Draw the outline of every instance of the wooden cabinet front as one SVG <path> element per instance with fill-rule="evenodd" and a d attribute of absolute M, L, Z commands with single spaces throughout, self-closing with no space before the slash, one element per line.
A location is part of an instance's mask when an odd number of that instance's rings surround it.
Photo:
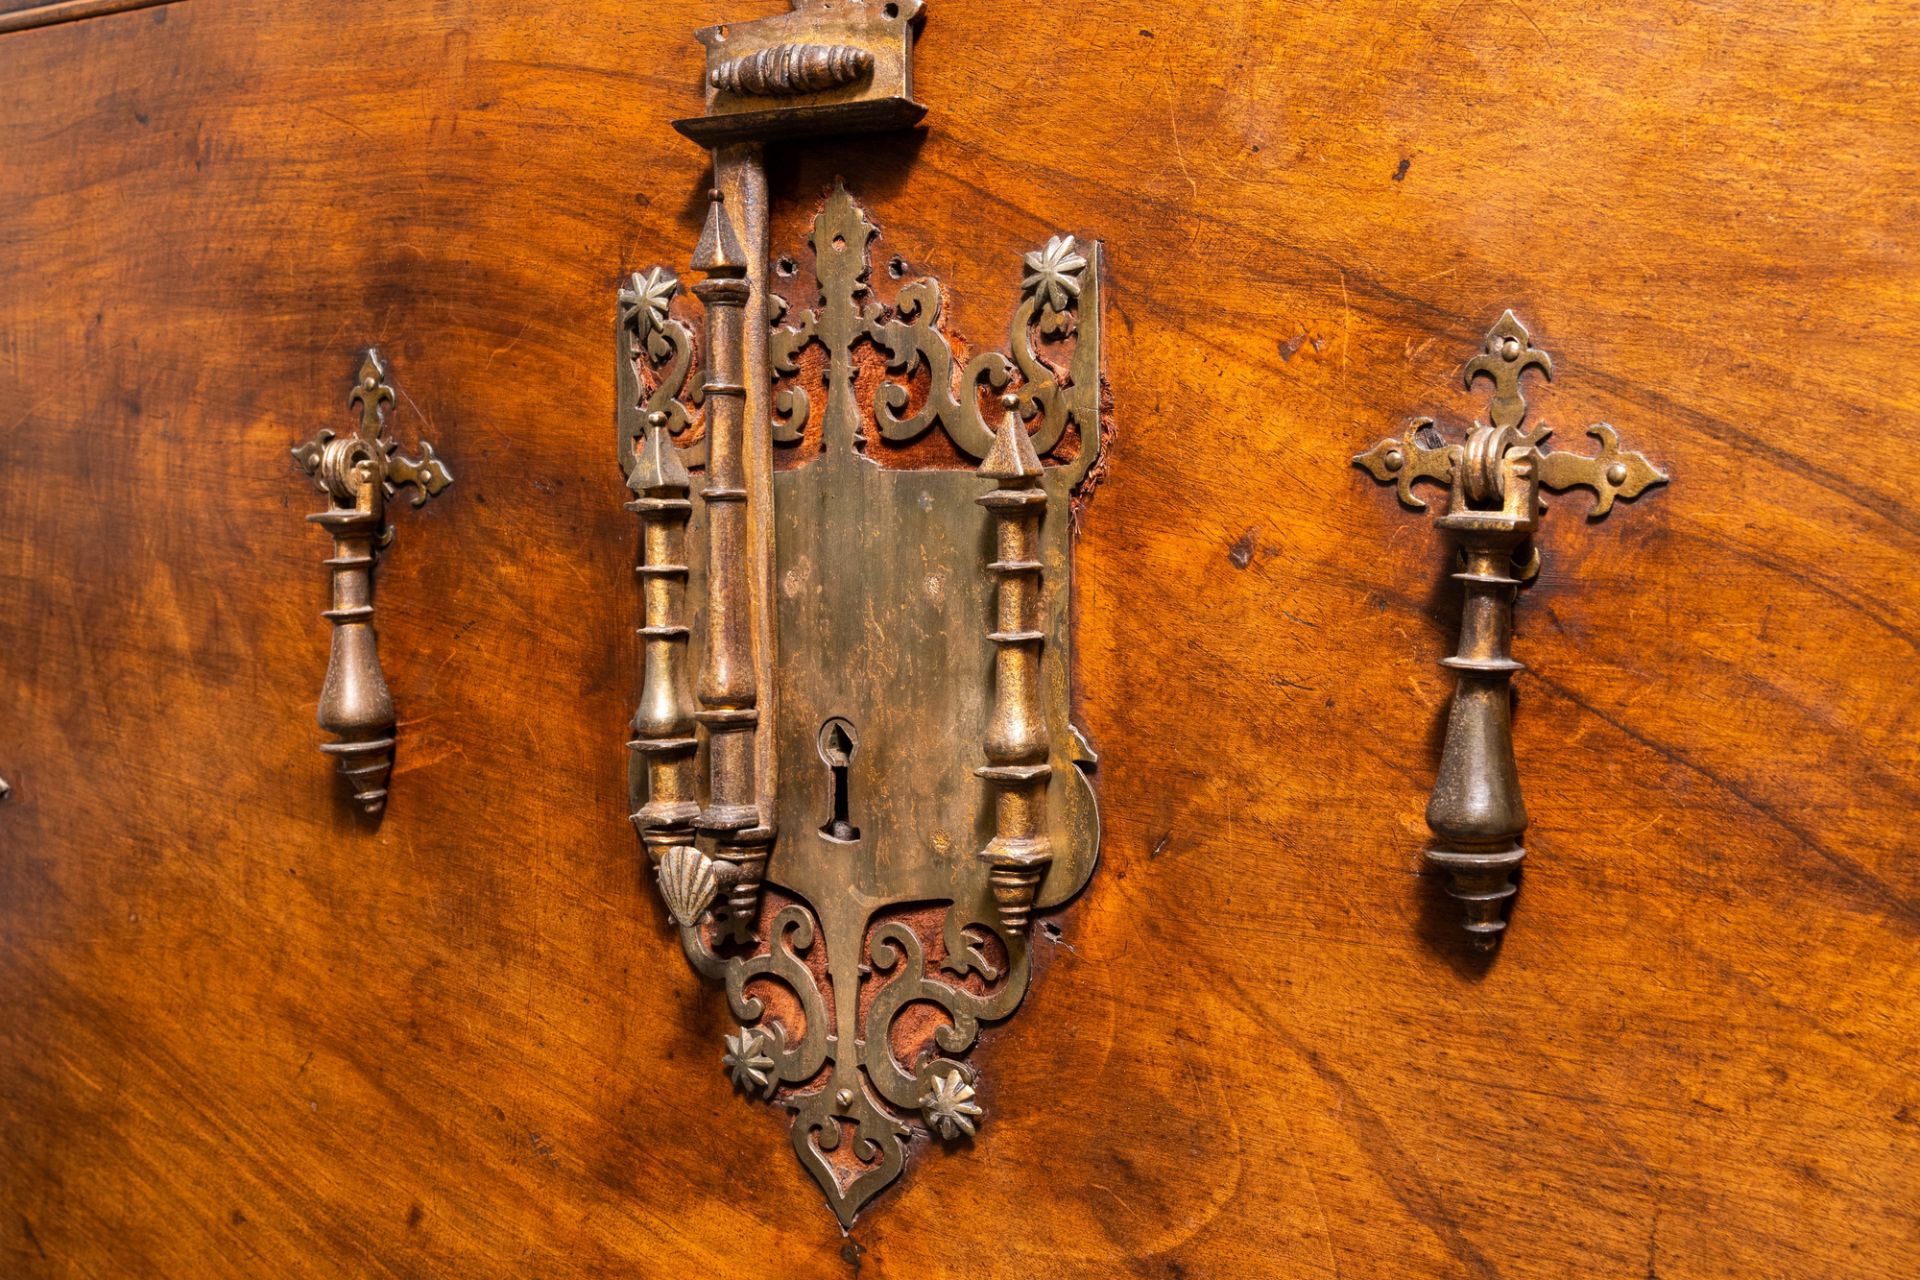
<path fill-rule="evenodd" d="M 907 1171 L 844 1231 L 791 1151 L 782 1113 L 734 1097 L 721 1066 L 728 1003 L 687 967 L 629 824 L 625 744 L 638 686 L 636 528 L 613 457 L 615 290 L 653 262 L 686 269 L 707 210 L 708 158 L 668 123 L 700 111 L 700 26 L 767 17 L 779 1 L 550 4 L 189 0 L 146 7 L 0 4 L 0 62 L 0 777 L 0 1273 L 23 1276 L 1707 1277 L 1904 1278 L 1920 1272 L 1920 1028 L 1916 505 L 1919 178 L 1920 3 L 1249 2 L 1182 11 L 1141 1 L 931 0 L 913 61 L 923 126 L 770 150 L 770 253 L 794 252 L 839 179 L 914 272 L 942 280 L 950 328 L 978 351 L 1001 344 L 1022 254 L 1061 232 L 1103 242 L 1108 448 L 1073 544 L 1074 717 L 1097 756 L 1101 865 L 1074 902 L 1041 914 L 1025 1006 L 974 1050 L 986 1120 L 970 1142 L 910 1138 Z M 1533 825 L 1510 928 L 1497 953 L 1476 953 L 1424 851 L 1461 605 L 1442 535 L 1351 461 L 1419 416 L 1464 425 L 1488 410 L 1458 371 L 1508 308 L 1555 362 L 1528 402 L 1565 448 L 1604 421 L 1672 479 L 1590 523 L 1590 494 L 1553 497 L 1516 610 L 1514 744 Z M 292 447 L 353 422 L 345 397 L 368 346 L 387 359 L 396 437 L 431 441 L 457 480 L 437 501 L 396 516 L 375 593 L 400 742 L 384 815 L 366 821 L 317 749 L 329 548 Z"/>

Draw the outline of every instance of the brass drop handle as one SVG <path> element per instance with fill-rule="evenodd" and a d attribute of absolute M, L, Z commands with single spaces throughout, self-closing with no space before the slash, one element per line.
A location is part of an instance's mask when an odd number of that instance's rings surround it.
<path fill-rule="evenodd" d="M 1512 609 L 1519 582 L 1513 556 L 1538 528 L 1538 453 L 1505 429 L 1475 426 L 1455 470 L 1454 500 L 1450 511 L 1436 523 L 1455 540 L 1460 552 L 1459 570 L 1452 575 L 1465 591 L 1457 654 L 1441 662 L 1457 674 L 1441 760 L 1426 819 L 1437 840 L 1425 855 L 1430 864 L 1449 873 L 1452 895 L 1465 906 L 1467 931 L 1486 946 L 1505 928 L 1503 905 L 1516 892 L 1510 878 L 1526 856 L 1519 840 L 1528 824 L 1512 742 L 1511 680 L 1524 666 L 1511 657 Z M 1476 508 L 1468 494 L 1476 490 L 1499 502 L 1498 510 Z"/>
<path fill-rule="evenodd" d="M 1531 541 L 1539 527 L 1542 489 L 1589 488 L 1598 498 L 1590 518 L 1604 518 L 1617 497 L 1630 499 L 1669 478 L 1639 454 L 1619 451 L 1616 432 L 1604 423 L 1587 429 L 1603 446 L 1597 456 L 1541 449 L 1551 428 L 1523 429 L 1527 408 L 1519 380 L 1530 369 L 1552 379 L 1551 358 L 1532 345 L 1525 327 L 1508 310 L 1487 335 L 1482 350 L 1462 368 L 1467 389 L 1484 377 L 1495 384 L 1486 423 L 1475 423 L 1460 444 L 1433 439 L 1433 419 L 1415 419 L 1401 438 L 1383 440 L 1353 460 L 1380 482 L 1396 484 L 1403 503 L 1417 511 L 1427 506 L 1411 489 L 1419 480 L 1448 484 L 1451 491 L 1448 511 L 1435 522 L 1454 544 L 1464 601 L 1457 654 L 1442 661 L 1456 676 L 1441 759 L 1426 817 L 1435 839 L 1426 852 L 1427 864 L 1447 875 L 1450 894 L 1464 906 L 1466 930 L 1480 949 L 1493 949 L 1506 929 L 1505 906 L 1517 891 L 1512 879 L 1527 855 L 1521 839 L 1529 823 L 1513 749 L 1511 679 L 1525 666 L 1512 657 L 1512 614 L 1517 590 L 1538 571 L 1538 555 Z"/>
<path fill-rule="evenodd" d="M 316 716 L 321 727 L 337 738 L 320 749 L 334 758 L 364 811 L 378 814 L 385 804 L 394 751 L 395 714 L 392 697 L 380 665 L 373 626 L 372 577 L 377 555 L 392 541 L 393 531 L 386 524 L 386 502 L 402 485 L 416 488 L 415 507 L 442 492 L 453 479 L 429 443 L 422 442 L 420 460 L 407 458 L 387 436 L 384 408 L 395 399 L 378 352 L 367 350 L 348 403 L 359 412 L 358 430 L 343 437 L 323 428 L 314 439 L 291 451 L 329 501 L 327 509 L 306 517 L 332 534 L 334 554 L 325 562 L 331 573 L 332 605 L 323 615 L 333 624 L 329 661 Z"/>

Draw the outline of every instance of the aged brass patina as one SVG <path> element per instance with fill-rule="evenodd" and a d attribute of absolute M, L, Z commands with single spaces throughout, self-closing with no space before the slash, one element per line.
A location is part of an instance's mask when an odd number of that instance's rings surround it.
<path fill-rule="evenodd" d="M 1072 504 L 1101 456 L 1100 248 L 1062 235 L 1028 256 L 1008 349 L 958 361 L 942 325 L 940 284 L 907 278 L 884 300 L 869 278 L 875 227 L 843 187 L 828 196 L 810 234 L 813 305 L 788 305 L 769 294 L 763 139 L 912 122 L 909 50 L 920 5 L 802 2 L 787 16 L 700 33 L 709 50 L 707 115 L 676 127 L 716 148 L 716 186 L 694 263 L 706 331 L 704 374 L 675 276 L 659 268 L 634 275 L 618 297 L 619 459 L 642 524 L 643 691 L 633 722 L 630 811 L 685 953 L 697 971 L 723 984 L 739 1027 L 726 1036 L 720 1063 L 739 1090 L 792 1112 L 791 1143 L 844 1225 L 900 1174 L 916 1133 L 963 1140 L 983 1122 L 975 1067 L 964 1059 L 984 1024 L 1012 1015 L 1028 987 L 1031 913 L 1065 903 L 1091 876 L 1099 842 L 1090 753 L 1070 718 Z M 885 465 L 875 451 L 908 446 L 937 430 L 970 466 Z M 825 369 L 811 396 L 802 369 Z"/>
<path fill-rule="evenodd" d="M 844 134 L 911 126 L 923 117 L 927 108 L 913 99 L 912 48 L 924 7 L 923 0 L 791 0 L 793 12 L 749 22 L 718 25 L 697 31 L 696 38 L 708 50 L 704 113 L 673 124 L 684 136 L 707 147 L 808 135 Z"/>
<path fill-rule="evenodd" d="M 341 437 L 328 428 L 291 452 L 329 501 L 329 509 L 306 517 L 332 534 L 332 607 L 323 614 L 333 625 L 330 655 L 317 715 L 320 726 L 338 739 L 320 748 L 335 758 L 358 803 L 370 814 L 383 810 L 393 761 L 395 716 L 391 694 L 380 666 L 373 623 L 372 574 L 378 553 L 390 544 L 394 532 L 386 523 L 386 503 L 402 485 L 415 488 L 413 505 L 418 507 L 453 483 L 450 472 L 425 440 L 418 461 L 404 455 L 386 434 L 385 407 L 395 399 L 378 352 L 367 350 L 348 402 L 359 414 L 357 431 Z"/>
<path fill-rule="evenodd" d="M 1449 511 L 1435 521 L 1456 543 L 1464 601 L 1458 651 L 1442 663 L 1456 673 L 1456 684 L 1427 821 L 1436 838 L 1425 854 L 1429 865 L 1447 874 L 1450 893 L 1465 907 L 1466 929 L 1480 949 L 1495 948 L 1506 927 L 1505 907 L 1516 891 L 1512 878 L 1527 855 L 1520 841 L 1528 824 L 1512 743 L 1511 678 L 1525 666 L 1511 658 L 1512 609 L 1517 589 L 1538 571 L 1538 554 L 1532 543 L 1542 508 L 1541 491 L 1585 487 L 1597 496 L 1589 518 L 1602 519 L 1618 498 L 1632 499 L 1669 478 L 1639 454 L 1621 451 L 1614 428 L 1601 422 L 1587 429 L 1602 447 L 1596 456 L 1541 448 L 1552 428 L 1523 429 L 1527 411 L 1520 378 L 1530 369 L 1552 379 L 1551 357 L 1533 346 L 1525 328 L 1509 310 L 1500 317 L 1462 373 L 1469 391 L 1482 377 L 1494 383 L 1486 423 L 1474 423 L 1460 444 L 1437 439 L 1432 418 L 1413 419 L 1402 438 L 1383 440 L 1353 460 L 1381 483 L 1396 483 L 1402 503 L 1418 511 L 1427 505 L 1412 489 L 1419 480 L 1449 485 Z"/>

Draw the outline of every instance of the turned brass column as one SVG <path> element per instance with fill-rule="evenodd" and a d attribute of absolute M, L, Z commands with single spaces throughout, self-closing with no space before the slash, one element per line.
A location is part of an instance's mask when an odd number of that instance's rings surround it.
<path fill-rule="evenodd" d="M 691 514 L 690 477 L 668 433 L 669 414 L 656 410 L 648 415 L 645 443 L 627 483 L 637 496 L 625 505 L 643 521 L 643 561 L 637 570 L 643 581 L 644 602 L 642 698 L 633 718 L 630 748 L 641 756 L 647 776 L 647 802 L 631 816 L 652 861 L 657 863 L 669 847 L 690 841 L 699 808 L 695 786 L 697 739 L 687 686 L 689 633 L 684 610 L 689 572 L 686 553 L 687 525 Z"/>
<path fill-rule="evenodd" d="M 713 857 L 733 866 L 728 881 L 728 916 L 737 933 L 750 928 L 757 909 L 766 856 L 755 778 L 759 717 L 754 656 L 747 484 L 745 470 L 744 312 L 751 293 L 746 258 L 728 217 L 722 192 L 715 190 L 692 266 L 706 277 L 692 288 L 706 308 L 708 371 L 704 389 L 708 451 L 706 485 L 702 491 L 707 517 L 707 610 L 697 718 L 709 733 L 709 799 L 694 825 L 713 841 Z"/>
<path fill-rule="evenodd" d="M 1024 930 L 1051 854 L 1045 814 L 1046 791 L 1051 772 L 1045 711 L 1040 697 L 1040 663 L 1045 634 L 1039 623 L 1043 565 L 1038 556 L 1038 533 L 1048 496 L 1040 486 L 1042 466 L 1018 411 L 1019 398 L 1010 394 L 1002 402 L 1007 413 L 977 474 L 998 481 L 997 487 L 977 500 L 991 513 L 996 527 L 996 560 L 986 567 L 998 579 L 995 629 L 988 637 L 995 647 L 993 703 L 985 743 L 988 764 L 975 772 L 994 787 L 994 836 L 977 854 L 988 865 L 991 888 L 1002 923 L 1011 930 Z"/>

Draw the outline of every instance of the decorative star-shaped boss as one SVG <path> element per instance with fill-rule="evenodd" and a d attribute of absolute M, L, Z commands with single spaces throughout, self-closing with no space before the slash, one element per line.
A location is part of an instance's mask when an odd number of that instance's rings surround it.
<path fill-rule="evenodd" d="M 621 292 L 621 301 L 642 310 L 642 331 L 646 335 L 649 353 L 654 360 L 664 360 L 671 349 L 662 331 L 668 318 L 670 305 L 680 288 L 680 281 L 670 271 L 654 266 L 643 273 L 633 272 L 629 284 Z"/>
<path fill-rule="evenodd" d="M 972 1136 L 984 1111 L 974 1100 L 975 1090 L 958 1070 L 942 1072 L 930 1077 L 926 1091 L 918 1101 L 929 1125 L 944 1139 L 951 1140 L 962 1135 Z"/>
<path fill-rule="evenodd" d="M 1043 333 L 1052 334 L 1064 331 L 1068 309 L 1078 300 L 1081 290 L 1081 274 L 1088 265 L 1086 258 L 1077 251 L 1075 239 L 1071 236 L 1054 236 L 1043 249 L 1023 255 L 1027 273 L 1023 280 L 1023 289 L 1041 302 L 1041 328 Z"/>
<path fill-rule="evenodd" d="M 771 1038 L 761 1029 L 742 1027 L 737 1034 L 725 1036 L 727 1051 L 723 1056 L 723 1062 L 735 1086 L 745 1092 L 759 1091 L 771 1095 L 775 1062 L 768 1052 L 772 1045 Z"/>

